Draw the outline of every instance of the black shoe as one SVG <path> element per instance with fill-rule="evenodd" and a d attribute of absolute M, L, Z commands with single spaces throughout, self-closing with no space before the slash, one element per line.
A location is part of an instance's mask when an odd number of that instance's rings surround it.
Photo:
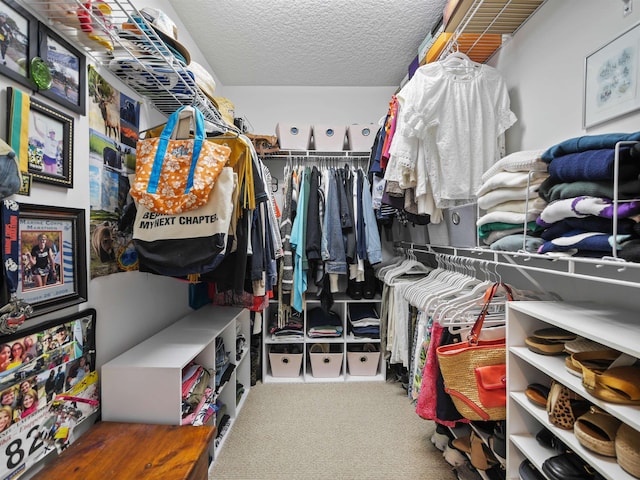
<path fill-rule="evenodd" d="M 363 297 L 366 299 L 372 299 L 375 297 L 377 290 L 377 284 L 378 280 L 376 279 L 375 274 L 373 268 L 368 266 L 369 267 L 365 267 L 365 279 L 363 283 Z"/>
<path fill-rule="evenodd" d="M 348 296 L 355 300 L 359 300 L 362 299 L 363 290 L 363 286 L 364 282 L 358 282 L 353 279 L 349 279 L 348 284 L 347 290 L 346 292 Z"/>
<path fill-rule="evenodd" d="M 536 439 L 540 445 L 554 450 L 559 453 L 566 453 L 570 449 L 549 430 L 545 427 L 536 434 Z"/>
<path fill-rule="evenodd" d="M 490 445 L 495 455 L 496 455 L 503 459 L 506 459 L 506 444 L 505 423 L 502 421 L 498 421 L 495 426 L 492 435 L 490 438 Z"/>
<path fill-rule="evenodd" d="M 548 458 L 542 465 L 542 470 L 549 480 L 598 480 L 602 478 L 591 466 L 582 460 L 579 456 L 572 452 L 568 452 L 563 454 Z"/>
<path fill-rule="evenodd" d="M 545 478 L 536 468 L 529 460 L 525 460 L 520 464 L 518 472 L 521 480 L 545 480 Z"/>

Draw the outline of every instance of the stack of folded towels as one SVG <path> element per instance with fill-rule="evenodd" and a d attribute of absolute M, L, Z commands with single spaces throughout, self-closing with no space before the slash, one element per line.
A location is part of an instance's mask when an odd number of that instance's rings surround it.
<path fill-rule="evenodd" d="M 629 246 L 630 253 L 638 243 L 640 230 L 634 217 L 640 214 L 640 202 L 632 199 L 640 198 L 640 149 L 638 145 L 623 145 L 619 148 L 618 203 L 614 202 L 614 183 L 615 145 L 621 141 L 640 141 L 640 132 L 628 134 L 610 134 L 576 137 L 555 145 L 544 152 L 541 159 L 548 164 L 549 177 L 539 186 L 538 195 L 548 203 L 535 222 L 544 229 L 541 236 L 544 241 L 537 253 L 552 253 L 591 257 L 601 257 L 611 255 L 614 247 L 618 255 L 624 258 L 625 245 Z M 613 236 L 613 211 L 617 211 L 617 237 Z"/>
<path fill-rule="evenodd" d="M 547 165 L 541 158 L 543 150 L 532 150 L 515 152 L 501 159 L 483 174 L 481 188 L 476 192 L 479 208 L 485 213 L 478 218 L 477 225 L 480 240 L 492 249 L 507 251 L 518 251 L 524 247 L 527 251 L 536 251 L 542 242 L 539 238 L 532 237 L 539 229 L 536 220 L 546 204 L 537 194 L 539 187 L 548 176 Z M 526 224 L 527 238 L 524 238 Z"/>

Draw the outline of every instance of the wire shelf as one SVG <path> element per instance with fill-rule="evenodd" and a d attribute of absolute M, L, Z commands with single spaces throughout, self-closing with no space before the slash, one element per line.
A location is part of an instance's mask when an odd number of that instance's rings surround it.
<path fill-rule="evenodd" d="M 157 110 L 168 116 L 181 106 L 191 105 L 199 109 L 207 120 L 223 132 L 235 129 L 225 123 L 218 109 L 200 89 L 185 64 L 178 59 L 138 10 L 129 0 L 105 0 L 91 3 L 78 0 L 17 0 L 21 5 L 39 19 L 79 48 L 97 64 L 111 72 L 132 89 L 150 101 Z"/>

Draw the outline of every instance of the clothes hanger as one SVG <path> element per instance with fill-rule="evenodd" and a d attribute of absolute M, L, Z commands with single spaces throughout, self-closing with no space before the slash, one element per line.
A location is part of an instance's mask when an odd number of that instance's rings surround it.
<path fill-rule="evenodd" d="M 428 311 L 429 304 L 443 292 L 453 290 L 453 282 L 458 279 L 461 274 L 459 272 L 451 270 L 448 257 L 440 254 L 436 259 L 439 264 L 439 268 L 435 270 L 426 278 L 422 281 L 408 286 L 403 294 L 410 303 L 421 310 Z"/>
<path fill-rule="evenodd" d="M 443 67 L 449 71 L 458 74 L 468 74 L 480 68 L 481 64 L 470 59 L 466 54 L 456 50 L 450 54 L 441 61 Z"/>
<path fill-rule="evenodd" d="M 427 266 L 413 258 L 407 258 L 396 267 L 389 270 L 385 273 L 383 280 L 385 284 L 391 284 L 393 279 L 405 274 L 427 274 L 431 272 L 432 268 Z"/>
<path fill-rule="evenodd" d="M 395 257 L 381 265 L 376 268 L 376 276 L 379 280 L 384 281 L 384 277 L 387 271 L 391 269 L 400 265 L 400 264 L 407 258 L 403 256 L 397 255 Z"/>

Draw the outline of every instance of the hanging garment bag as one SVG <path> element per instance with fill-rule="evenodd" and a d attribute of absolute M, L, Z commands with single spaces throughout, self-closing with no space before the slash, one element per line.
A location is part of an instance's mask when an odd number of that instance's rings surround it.
<path fill-rule="evenodd" d="M 205 205 L 197 209 L 182 213 L 172 215 L 153 212 L 140 203 L 138 207 L 133 232 L 133 242 L 139 257 L 140 270 L 164 275 L 179 276 L 205 273 L 213 270 L 221 262 L 225 255 L 230 227 L 233 214 L 237 187 L 237 176 L 231 167 L 224 167 L 215 184 Z"/>
<path fill-rule="evenodd" d="M 229 158 L 231 151 L 229 147 L 205 140 L 204 117 L 200 111 L 192 107 L 181 107 L 169 117 L 168 121 L 159 137 L 140 140 L 136 147 L 136 169 L 135 178 L 130 191 L 132 197 L 142 206 L 153 212 L 164 214 L 175 214 L 190 211 L 206 204 L 212 189 L 219 175 Z M 178 139 L 183 135 L 177 132 L 183 128 L 184 122 L 191 119 L 194 123 L 195 138 Z"/>

